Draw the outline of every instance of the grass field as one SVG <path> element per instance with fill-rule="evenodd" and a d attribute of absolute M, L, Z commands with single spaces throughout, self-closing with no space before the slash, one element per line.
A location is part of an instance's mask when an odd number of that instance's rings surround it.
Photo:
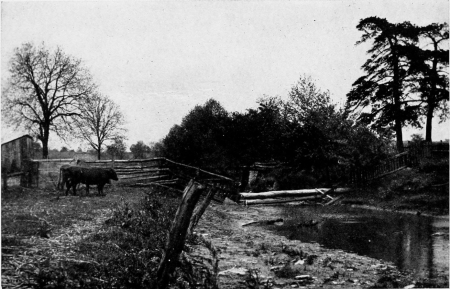
<path fill-rule="evenodd" d="M 108 187 L 106 196 L 98 196 L 94 194 L 81 198 L 77 196 L 63 196 L 58 198 L 58 192 L 35 189 L 25 189 L 16 187 L 2 193 L 2 288 L 22 287 L 49 288 L 117 288 L 145 287 L 150 284 L 164 249 L 165 239 L 180 197 L 167 191 L 153 191 L 147 188 L 136 189 L 120 187 Z"/>

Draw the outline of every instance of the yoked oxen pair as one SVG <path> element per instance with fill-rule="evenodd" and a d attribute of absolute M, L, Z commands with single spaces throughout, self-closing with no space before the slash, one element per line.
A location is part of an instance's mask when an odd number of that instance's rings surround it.
<path fill-rule="evenodd" d="M 65 182 L 67 188 L 65 193 L 67 196 L 71 186 L 75 196 L 78 183 L 82 183 L 86 185 L 86 195 L 90 194 L 89 193 L 89 185 L 97 185 L 98 192 L 99 196 L 103 194 L 103 188 L 107 183 L 109 184 L 111 179 L 117 181 L 118 179 L 116 172 L 111 168 L 96 168 L 76 166 L 69 166 L 65 165 L 60 168 L 60 179 L 62 182 L 62 186 Z"/>

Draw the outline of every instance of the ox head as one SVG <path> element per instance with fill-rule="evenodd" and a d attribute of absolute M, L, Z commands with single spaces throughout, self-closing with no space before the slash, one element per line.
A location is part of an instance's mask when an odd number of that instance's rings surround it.
<path fill-rule="evenodd" d="M 115 173 L 114 169 L 110 168 L 109 170 L 108 168 L 108 174 L 109 178 L 113 180 L 118 181 L 118 178 L 116 172 Z"/>

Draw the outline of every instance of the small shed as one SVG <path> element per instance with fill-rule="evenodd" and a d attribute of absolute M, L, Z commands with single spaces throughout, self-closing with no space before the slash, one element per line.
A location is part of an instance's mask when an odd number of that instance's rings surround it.
<path fill-rule="evenodd" d="M 1 162 L 2 170 L 6 170 L 7 173 L 14 173 L 21 172 L 24 161 L 34 158 L 32 147 L 33 138 L 29 135 L 24 135 L 10 141 L 6 142 L 1 145 Z"/>
<path fill-rule="evenodd" d="M 24 135 L 10 141 L 6 142 L 1 145 L 1 164 L 2 176 L 8 176 L 8 182 L 11 182 L 11 184 L 19 184 L 23 186 L 28 186 L 29 180 L 29 168 L 30 160 L 34 157 L 33 152 L 32 146 L 33 138 L 29 135 Z"/>

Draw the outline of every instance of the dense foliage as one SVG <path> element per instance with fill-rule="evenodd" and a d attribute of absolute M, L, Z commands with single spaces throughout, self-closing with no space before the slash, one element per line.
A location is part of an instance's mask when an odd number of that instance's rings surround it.
<path fill-rule="evenodd" d="M 171 159 L 185 163 L 206 168 L 238 177 L 237 173 L 257 162 L 270 162 L 281 163 L 290 170 L 279 174 L 278 178 L 283 178 L 287 187 L 299 182 L 285 178 L 302 178 L 298 174 L 313 176 L 320 182 L 328 182 L 343 178 L 348 170 L 372 166 L 385 156 L 389 141 L 389 136 L 376 134 L 365 126 L 351 119 L 346 112 L 332 103 L 328 92 L 321 91 L 310 77 L 302 76 L 292 88 L 287 100 L 280 97 L 265 97 L 259 100 L 257 108 L 242 113 L 238 112 L 228 113 L 217 101 L 210 99 L 203 105 L 196 106 L 189 114 L 184 117 L 180 125 L 175 125 L 164 139 L 156 146 L 161 154 Z"/>
<path fill-rule="evenodd" d="M 138 141 L 137 143 L 130 146 L 130 150 L 133 154 L 133 157 L 136 159 L 141 159 L 145 158 L 146 154 L 150 152 L 150 147 L 143 143 L 145 142 L 142 141 Z"/>
<path fill-rule="evenodd" d="M 126 151 L 126 146 L 125 141 L 123 137 L 117 136 L 119 137 L 115 137 L 112 144 L 108 145 L 107 148 L 106 153 L 110 155 L 112 158 L 113 159 L 122 159 L 125 157 Z"/>

